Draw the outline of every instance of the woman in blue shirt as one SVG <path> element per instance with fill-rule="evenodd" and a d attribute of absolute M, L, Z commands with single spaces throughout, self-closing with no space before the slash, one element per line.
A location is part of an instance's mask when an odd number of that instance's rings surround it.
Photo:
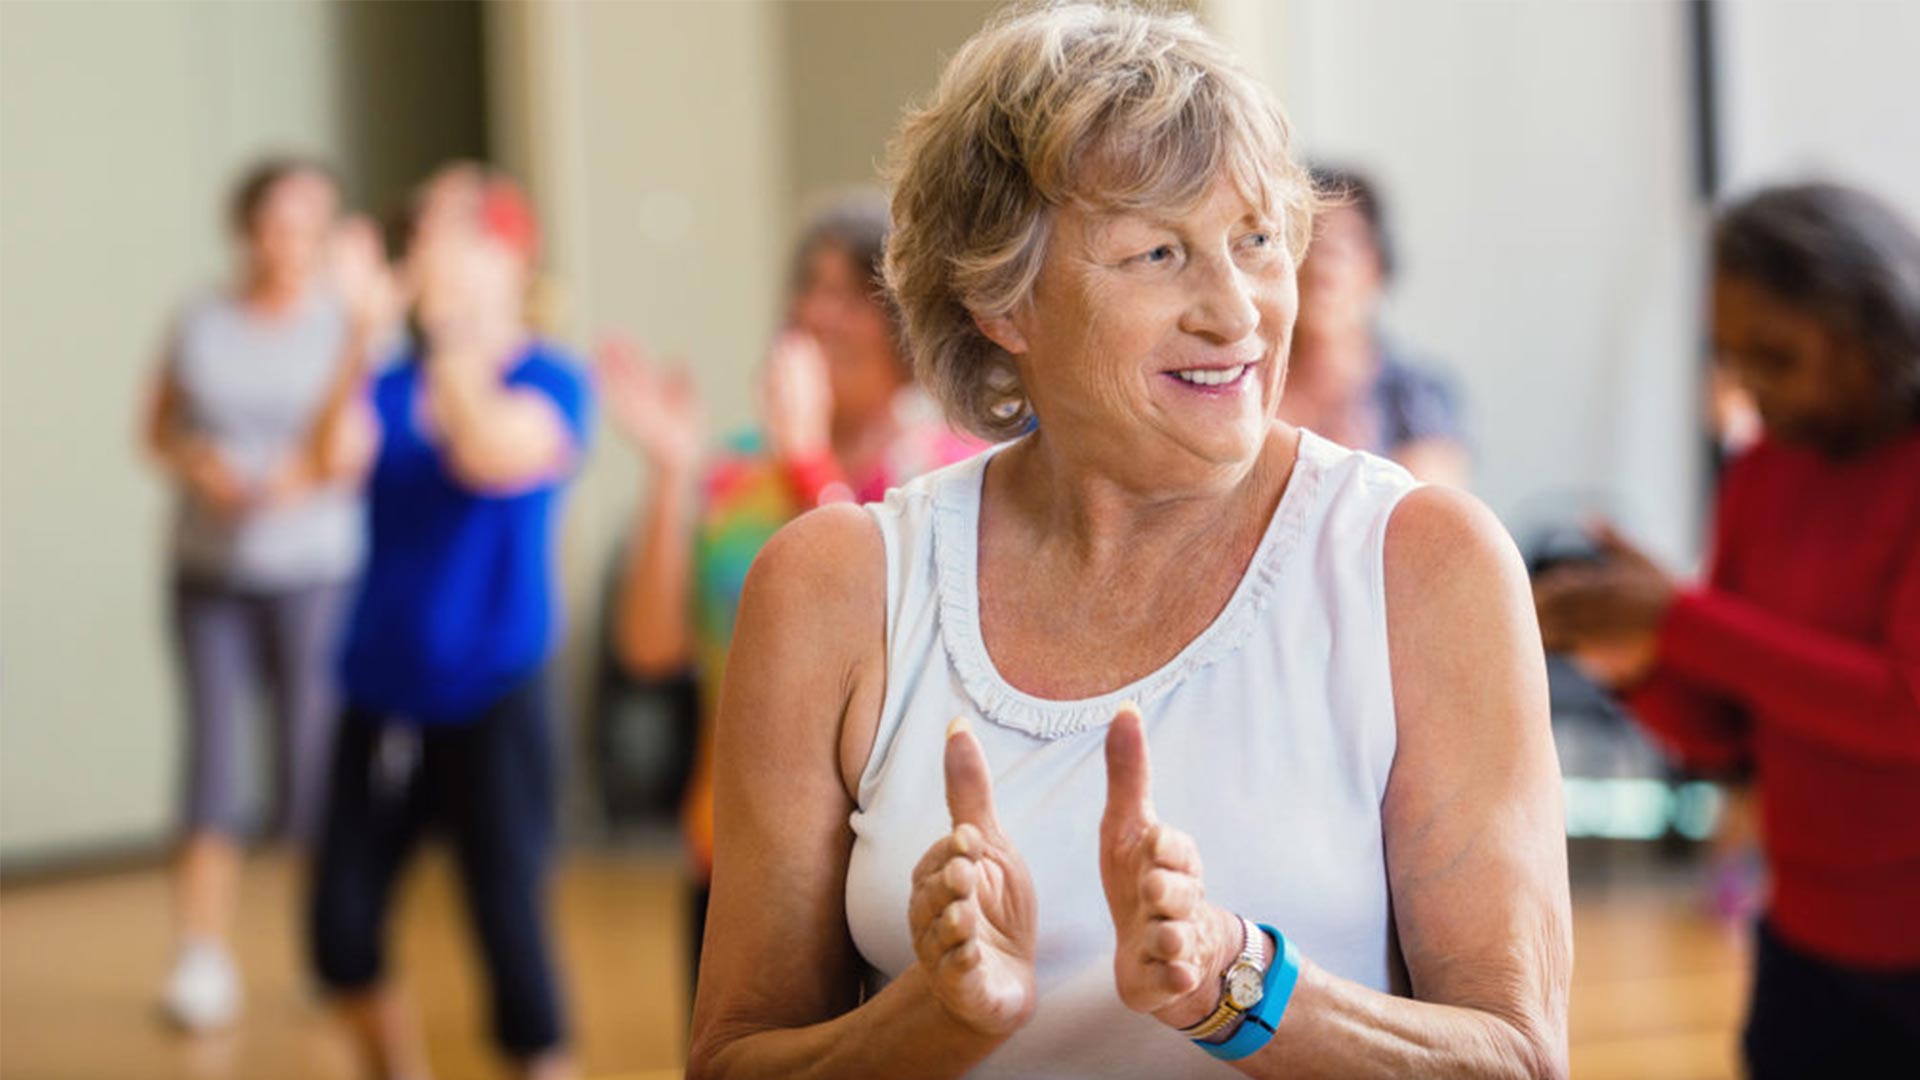
<path fill-rule="evenodd" d="M 397 876 L 423 833 L 436 828 L 450 839 L 487 968 L 495 1039 L 526 1077 L 572 1075 L 544 916 L 545 879 L 554 830 L 553 747 L 545 671 L 555 636 L 553 531 L 558 498 L 585 446 L 589 392 L 576 364 L 528 331 L 522 309 L 537 244 L 533 218 L 518 188 L 474 165 L 449 167 L 426 184 L 416 204 L 407 264 L 422 344 L 360 394 L 344 388 L 327 432 L 343 469 L 370 468 L 368 563 L 343 650 L 344 709 L 331 766 L 329 802 L 317 859 L 310 930 L 313 963 L 381 1075 L 426 1076 L 426 1059 L 403 1003 L 385 974 L 380 943 Z"/>

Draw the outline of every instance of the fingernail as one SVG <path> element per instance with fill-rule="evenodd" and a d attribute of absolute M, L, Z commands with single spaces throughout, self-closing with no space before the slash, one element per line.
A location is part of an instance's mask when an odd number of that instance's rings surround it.
<path fill-rule="evenodd" d="M 946 731 L 946 738 L 951 739 L 957 734 L 968 731 L 970 727 L 969 723 L 964 716 L 957 716 L 950 721 Z"/>
<path fill-rule="evenodd" d="M 964 855 L 970 854 L 970 844 L 968 840 L 968 833 L 964 826 L 956 829 L 953 835 L 954 850 L 959 854 Z"/>
<path fill-rule="evenodd" d="M 1121 703 L 1118 708 L 1118 713 L 1132 713 L 1134 716 L 1144 718 L 1140 708 L 1136 701 L 1129 699 Z"/>

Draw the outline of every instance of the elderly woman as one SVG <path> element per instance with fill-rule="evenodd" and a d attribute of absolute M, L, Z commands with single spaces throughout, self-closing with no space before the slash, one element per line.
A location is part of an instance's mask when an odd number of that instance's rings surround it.
<path fill-rule="evenodd" d="M 1001 448 L 921 478 L 872 508 L 823 507 L 776 535 L 748 576 L 716 737 L 717 862 L 690 1066 L 691 1076 L 1563 1075 L 1570 940 L 1562 826 L 1540 647 L 1521 563 L 1495 519 L 1463 493 L 1417 486 L 1396 466 L 1275 421 L 1313 198 L 1274 102 L 1187 19 L 1078 5 L 1014 14 L 965 45 L 897 143 L 889 270 L 923 379 L 957 419 L 987 438 L 1033 429 Z"/>

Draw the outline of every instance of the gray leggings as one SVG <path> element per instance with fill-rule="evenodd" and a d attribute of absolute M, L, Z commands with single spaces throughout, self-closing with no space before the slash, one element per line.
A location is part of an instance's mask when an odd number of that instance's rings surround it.
<path fill-rule="evenodd" d="M 189 832 L 212 831 L 236 838 L 250 832 L 243 804 L 243 723 L 259 689 L 274 718 L 275 826 L 298 843 L 310 842 L 319 821 L 327 771 L 326 765 L 337 708 L 334 661 L 344 604 L 351 593 L 348 584 L 329 584 L 258 593 L 181 577 L 174 586 L 174 616 L 186 695 L 188 736 L 184 813 Z"/>

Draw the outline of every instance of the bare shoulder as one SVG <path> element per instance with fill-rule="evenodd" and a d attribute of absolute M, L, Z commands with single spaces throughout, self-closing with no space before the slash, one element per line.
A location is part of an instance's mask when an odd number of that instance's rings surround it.
<path fill-rule="evenodd" d="M 1524 583 L 1524 568 L 1518 550 L 1501 521 L 1478 498 L 1456 488 L 1426 484 L 1404 495 L 1390 516 L 1385 541 L 1385 570 L 1390 600 L 1397 591 L 1411 601 L 1419 594 L 1475 592 L 1497 584 Z"/>
<path fill-rule="evenodd" d="M 1456 736 L 1462 726 L 1488 730 L 1545 723 L 1545 667 L 1524 564 L 1517 547 L 1498 518 L 1473 495 L 1443 486 L 1424 486 L 1406 495 L 1390 517 L 1385 538 L 1384 569 L 1388 635 L 1395 697 L 1403 745 L 1443 731 Z"/>
<path fill-rule="evenodd" d="M 725 696 L 753 696 L 784 714 L 796 699 L 836 705 L 830 712 L 839 720 L 885 668 L 887 585 L 885 549 L 876 521 L 857 505 L 830 505 L 809 512 L 781 528 L 755 557 L 740 598 Z"/>
<path fill-rule="evenodd" d="M 885 550 L 878 524 L 859 506 L 836 505 L 813 510 L 782 528 L 760 551 L 745 581 L 722 704 L 723 727 L 777 725 L 759 735 L 823 740 L 818 749 L 838 766 L 839 786 L 850 795 L 872 742 L 885 685 Z"/>
<path fill-rule="evenodd" d="M 784 526 L 767 542 L 753 562 L 744 587 L 743 608 L 750 599 L 768 615 L 798 616 L 823 629 L 848 618 L 856 623 L 867 617 L 883 617 L 885 583 L 884 546 L 878 525 L 866 511 L 854 505 L 837 504 L 814 509 Z"/>

